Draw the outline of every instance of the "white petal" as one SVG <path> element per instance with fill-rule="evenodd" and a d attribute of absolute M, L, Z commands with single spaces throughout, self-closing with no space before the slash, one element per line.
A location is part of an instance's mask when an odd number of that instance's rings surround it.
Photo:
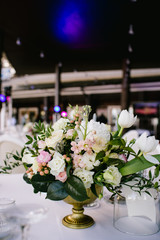
<path fill-rule="evenodd" d="M 155 158 L 152 156 L 148 154 L 147 154 L 144 156 L 146 160 L 154 164 L 159 164 L 159 161 Z"/>

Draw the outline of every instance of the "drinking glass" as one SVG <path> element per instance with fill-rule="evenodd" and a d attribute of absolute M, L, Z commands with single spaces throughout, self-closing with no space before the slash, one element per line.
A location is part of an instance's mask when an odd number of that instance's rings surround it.
<path fill-rule="evenodd" d="M 36 223 L 40 221 L 45 217 L 46 217 L 47 213 L 47 208 L 44 207 L 40 205 L 36 204 L 29 203 L 31 204 L 20 204 L 15 207 L 13 212 L 12 215 L 12 219 L 16 219 L 14 220 L 20 225 L 21 229 L 22 236 L 22 240 L 28 240 L 29 238 L 29 232 L 31 224 L 32 224 Z"/>
<path fill-rule="evenodd" d="M 0 239 L 4 239 L 10 235 L 15 227 L 15 223 L 9 220 L 10 219 L 6 216 L 10 213 L 9 212 L 11 209 L 15 204 L 15 200 L 11 198 L 9 198 L 1 197 L 0 200 Z"/>

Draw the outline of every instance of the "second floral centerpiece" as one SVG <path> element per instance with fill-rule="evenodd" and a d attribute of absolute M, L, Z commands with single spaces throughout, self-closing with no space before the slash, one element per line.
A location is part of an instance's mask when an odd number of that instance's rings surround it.
<path fill-rule="evenodd" d="M 40 122 L 34 124 L 34 136 L 27 136 L 28 140 L 23 149 L 20 155 L 13 155 L 15 159 L 22 162 L 26 168 L 26 172 L 24 175 L 24 180 L 33 186 L 34 193 L 42 192 L 46 192 L 46 198 L 53 200 L 64 200 L 68 197 L 79 203 L 83 203 L 90 198 L 88 190 L 96 197 L 102 197 L 102 188 L 105 187 L 114 194 L 119 194 L 122 186 L 135 179 L 137 183 L 133 185 L 135 191 L 147 191 L 147 188 L 159 188 L 158 182 L 153 181 L 154 177 L 152 176 L 145 178 L 142 171 L 155 165 L 155 172 L 154 176 L 157 177 L 159 173 L 159 163 L 160 155 L 152 156 L 148 153 L 156 148 L 158 141 L 153 137 L 148 137 L 143 133 L 136 142 L 139 147 L 138 153 L 135 153 L 131 146 L 135 143 L 134 138 L 129 144 L 122 138 L 123 128 L 129 128 L 135 123 L 136 119 L 133 115 L 126 110 L 121 112 L 117 121 L 117 131 L 111 132 L 111 126 L 98 122 L 93 119 L 89 120 L 89 115 L 91 111 L 91 106 L 84 106 L 81 111 L 77 105 L 72 111 L 72 119 L 61 118 L 52 126 L 46 126 Z M 94 224 L 80 223 L 82 228 Z M 78 221 L 76 216 L 72 223 L 73 228 L 74 221 Z M 101 189 L 97 190 L 98 185 Z"/>

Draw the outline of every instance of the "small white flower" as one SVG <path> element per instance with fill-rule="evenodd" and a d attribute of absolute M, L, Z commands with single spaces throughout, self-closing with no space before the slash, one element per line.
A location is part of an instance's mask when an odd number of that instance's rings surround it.
<path fill-rule="evenodd" d="M 91 185 L 93 182 L 93 176 L 94 172 L 83 169 L 78 168 L 74 170 L 73 175 L 74 175 L 80 178 L 83 182 L 86 189 L 91 187 Z"/>
<path fill-rule="evenodd" d="M 51 134 L 53 135 L 45 139 L 46 146 L 49 147 L 55 148 L 57 143 L 61 141 L 63 138 L 64 137 L 63 130 L 59 130 L 55 131 Z"/>
<path fill-rule="evenodd" d="M 22 162 L 29 164 L 33 164 L 36 158 L 37 157 L 33 157 L 31 153 L 25 153 L 22 158 Z"/>
<path fill-rule="evenodd" d="M 81 160 L 84 164 L 85 168 L 84 166 L 85 170 L 91 170 L 95 167 L 93 166 L 99 166 L 100 162 L 99 160 L 96 160 L 96 156 L 95 152 L 94 154 L 88 154 L 87 152 L 82 156 Z"/>
<path fill-rule="evenodd" d="M 120 114 L 118 120 L 118 125 L 119 123 L 120 127 L 125 128 L 130 128 L 135 122 L 137 118 L 137 116 L 134 117 L 133 113 L 131 113 L 126 110 L 122 110 Z"/>
<path fill-rule="evenodd" d="M 147 137 L 147 133 L 145 131 L 136 141 L 135 143 L 144 155 L 145 158 L 150 162 L 155 164 L 159 164 L 159 161 L 155 158 L 152 156 L 146 153 L 148 153 L 154 151 L 159 143 L 159 141 L 155 139 L 155 136 L 151 136 Z"/>
<path fill-rule="evenodd" d="M 57 122 L 54 123 L 53 128 L 55 131 L 59 130 L 63 130 L 66 126 L 69 121 L 69 120 L 64 118 L 60 118 Z"/>
<path fill-rule="evenodd" d="M 64 171 L 65 167 L 65 162 L 62 155 L 60 153 L 56 152 L 55 153 L 52 160 L 48 162 L 48 164 L 51 169 L 51 171 L 50 171 L 52 175 L 57 176 L 59 173 Z"/>
<path fill-rule="evenodd" d="M 104 170 L 103 176 L 105 180 L 106 183 L 110 183 L 110 184 L 115 186 L 119 186 L 121 179 L 122 176 L 117 167 L 113 166 L 108 167 L 105 171 Z"/>
<path fill-rule="evenodd" d="M 32 166 L 32 169 L 35 174 L 37 173 L 39 167 L 38 164 L 37 160 L 35 159 Z"/>

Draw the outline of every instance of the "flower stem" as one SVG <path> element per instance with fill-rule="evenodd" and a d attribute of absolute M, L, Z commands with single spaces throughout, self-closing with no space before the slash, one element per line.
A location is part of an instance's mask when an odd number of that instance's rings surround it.
<path fill-rule="evenodd" d="M 138 157 L 142 156 L 143 152 L 139 152 L 141 153 L 138 155 Z"/>
<path fill-rule="evenodd" d="M 88 119 L 86 119 L 85 124 L 85 129 L 83 138 L 85 141 L 87 133 L 87 129 Z"/>
<path fill-rule="evenodd" d="M 121 136 L 122 133 L 124 128 L 122 126 L 119 132 L 118 136 Z"/>

